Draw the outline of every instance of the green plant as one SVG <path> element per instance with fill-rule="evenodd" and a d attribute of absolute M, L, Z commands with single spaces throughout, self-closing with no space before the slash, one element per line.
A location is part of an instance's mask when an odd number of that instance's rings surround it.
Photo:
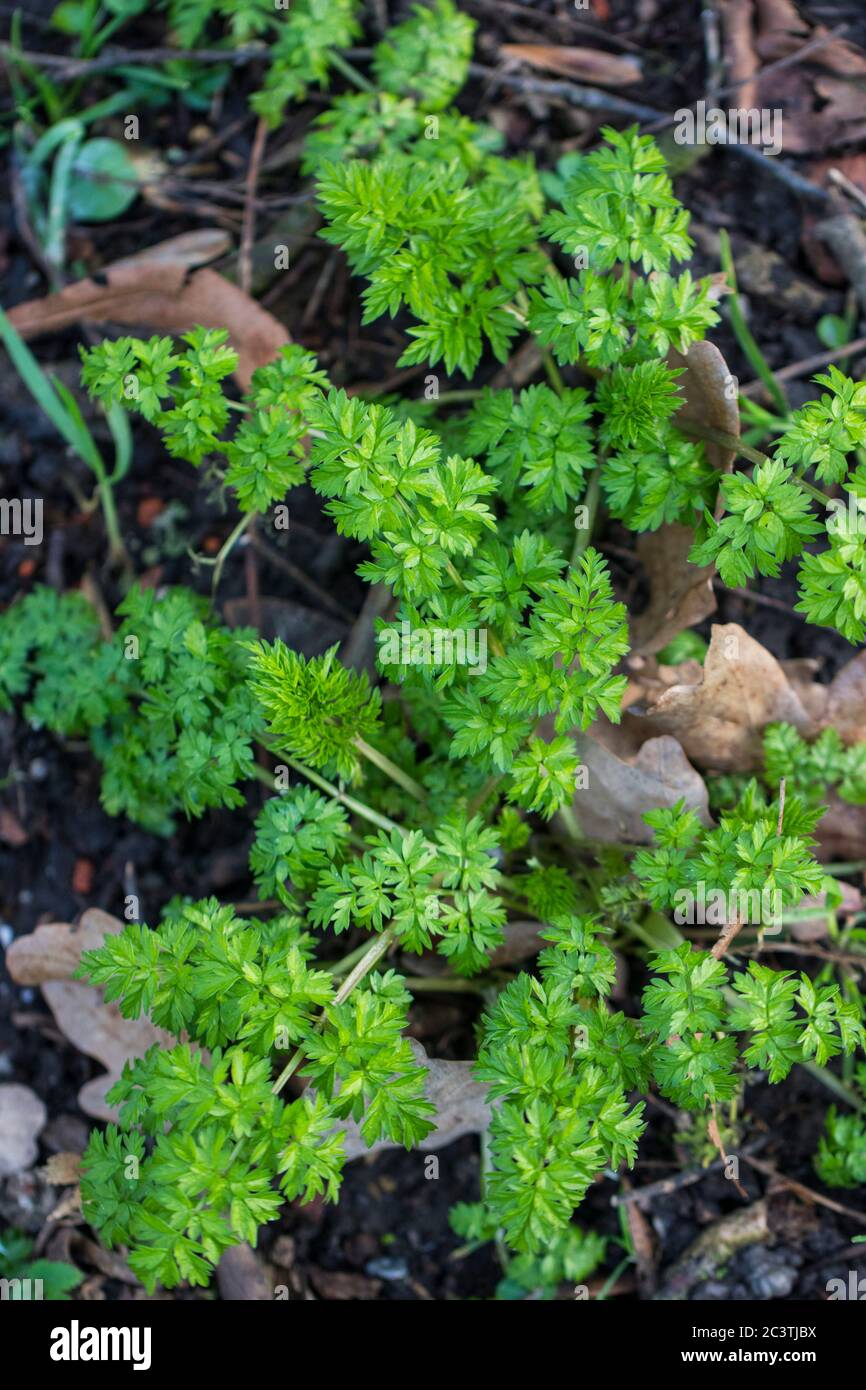
<path fill-rule="evenodd" d="M 832 1187 L 855 1188 L 866 1182 L 866 1068 L 861 1063 L 855 1070 L 853 1098 L 858 1107 L 853 1114 L 840 1114 L 833 1106 L 828 1110 L 824 1129 L 814 1161 L 815 1170 L 823 1182 Z"/>
<path fill-rule="evenodd" d="M 69 1295 L 82 1281 L 83 1276 L 75 1267 L 65 1262 L 39 1258 L 31 1259 L 34 1242 L 19 1231 L 10 1228 L 0 1233 L 0 1278 L 4 1287 L 3 1298 L 15 1301 L 41 1300 L 54 1301 L 69 1301 Z"/>
<path fill-rule="evenodd" d="M 857 438 L 860 387 L 833 378 L 836 400 L 796 419 L 775 460 L 721 482 L 728 518 L 715 522 L 720 481 L 692 427 L 678 429 L 682 370 L 669 364 L 716 320 L 711 283 L 670 272 L 689 252 L 688 222 L 651 137 L 607 130 L 605 148 L 574 160 L 553 190 L 562 207 L 547 210 L 532 166 L 502 159 L 452 122 L 448 157 L 430 180 L 416 119 L 450 100 L 468 49 L 467 26 L 455 30 L 453 65 L 431 58 L 428 10 L 376 55 L 382 78 L 400 87 L 396 106 L 376 96 L 393 129 L 363 157 L 316 165 L 326 235 L 365 279 L 365 316 L 408 313 L 406 361 L 473 373 L 484 351 L 504 360 L 519 334 L 536 337 L 550 384 L 502 391 L 460 393 L 386 405 L 333 388 L 311 354 L 294 345 L 256 375 L 243 402 L 225 393 L 235 359 L 222 333 L 197 328 L 182 340 L 121 338 L 83 353 L 83 383 L 98 401 L 133 412 L 161 433 L 170 456 L 205 470 L 241 512 L 214 574 L 245 527 L 307 479 L 340 533 L 367 547 L 358 574 L 391 590 L 392 604 L 376 631 L 379 670 L 400 688 L 392 701 L 330 652 L 314 658 L 218 625 L 206 601 L 185 590 L 129 591 L 115 636 L 104 640 L 83 600 L 35 592 L 0 619 L 4 700 L 53 731 L 87 733 L 103 768 L 104 804 L 164 832 L 174 813 L 242 805 L 240 784 L 255 776 L 275 792 L 258 813 L 250 859 L 262 914 L 249 920 L 215 901 L 173 904 L 154 929 L 135 922 L 83 958 L 82 972 L 131 1018 L 145 1013 L 179 1040 L 128 1065 L 111 1094 L 120 1124 L 91 1138 L 82 1188 L 87 1215 L 108 1243 L 130 1245 L 132 1266 L 146 1284 L 204 1283 L 224 1248 L 255 1236 L 285 1200 L 337 1197 L 344 1158 L 342 1122 L 355 1120 L 365 1141 L 415 1144 L 435 1126 L 422 1063 L 405 1035 L 414 955 L 438 951 L 451 981 L 484 994 L 477 1072 L 493 1103 L 481 1200 L 456 1215 L 460 1236 L 510 1248 L 509 1276 L 523 1289 L 548 1288 L 601 1255 L 575 1237 L 571 1216 L 597 1178 L 635 1161 L 649 1087 L 707 1123 L 755 1070 L 780 1083 L 798 1063 L 819 1067 L 864 1045 L 859 1006 L 836 982 L 724 960 L 746 921 L 766 931 L 826 882 L 811 837 L 821 813 L 809 789 L 768 796 L 752 781 L 712 827 L 681 805 L 647 814 L 653 844 L 600 847 L 580 837 L 572 803 L 583 769 L 577 735 L 602 714 L 616 724 L 626 683 L 627 619 L 591 530 L 601 500 L 634 531 L 704 517 L 696 557 L 741 578 L 750 563 L 770 570 L 818 531 L 796 471 L 819 466 L 841 478 L 839 458 Z M 637 950 L 650 943 L 650 976 L 637 1018 L 611 1010 L 615 945 Z M 534 914 L 545 942 L 534 974 L 492 968 L 511 912 Z M 685 933 L 700 898 L 720 939 L 698 950 Z M 583 370 L 590 386 L 566 386 L 561 367 Z M 578 277 L 560 274 L 558 246 L 573 256 Z M 307 1089 L 289 1099 L 285 1086 L 295 1074 Z M 352 934 L 342 958 L 330 938 Z M 452 6 L 434 12 L 451 33 Z"/>

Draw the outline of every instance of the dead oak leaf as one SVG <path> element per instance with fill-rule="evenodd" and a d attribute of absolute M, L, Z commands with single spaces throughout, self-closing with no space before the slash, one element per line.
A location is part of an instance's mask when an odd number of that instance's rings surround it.
<path fill-rule="evenodd" d="M 106 934 L 122 932 L 125 923 L 97 909 L 88 910 L 77 927 L 69 924 L 46 924 L 11 944 L 5 958 L 12 978 L 19 984 L 38 984 L 63 1035 L 82 1052 L 102 1063 L 107 1073 L 84 1084 L 77 1099 L 82 1110 L 93 1118 L 116 1121 L 117 1111 L 105 1103 L 105 1094 L 120 1076 L 125 1062 L 141 1056 L 154 1044 L 169 1048 L 176 1042 L 172 1035 L 154 1026 L 147 1018 L 124 1019 L 116 1003 L 106 1003 L 100 991 L 71 978 L 78 966 L 82 952 L 100 946 Z"/>
<path fill-rule="evenodd" d="M 663 524 L 658 530 L 641 535 L 636 546 L 650 584 L 650 601 L 645 611 L 632 623 L 632 651 L 639 653 L 654 653 L 666 645 L 679 631 L 698 623 L 717 609 L 712 584 L 716 566 L 696 566 L 687 560 L 695 539 L 693 528 L 676 524 Z M 683 402 L 673 421 L 679 426 L 705 426 L 739 437 L 737 384 L 718 348 L 708 342 L 696 342 L 683 355 L 672 348 L 668 355 L 669 365 L 682 371 L 676 385 Z M 703 444 L 708 461 L 721 473 L 729 473 L 735 456 L 731 450 L 714 442 Z"/>
<path fill-rule="evenodd" d="M 197 326 L 228 329 L 230 344 L 239 355 L 235 376 L 243 389 L 248 389 L 254 370 L 271 362 L 290 338 L 283 325 L 244 292 L 211 268 L 194 268 L 216 253 L 215 237 L 220 238 L 220 249 L 225 249 L 225 233 L 207 230 L 178 237 L 103 267 L 95 276 L 70 284 L 58 293 L 18 305 L 9 311 L 8 317 L 25 340 L 81 322 L 116 323 L 178 336 Z"/>
<path fill-rule="evenodd" d="M 0 1084 L 0 1177 L 7 1177 L 30 1169 L 37 1156 L 37 1137 L 46 1124 L 47 1114 L 45 1105 L 29 1087 L 15 1083 Z"/>
<path fill-rule="evenodd" d="M 762 729 L 771 722 L 784 721 L 793 724 L 803 736 L 812 737 L 818 730 L 778 661 L 737 624 L 713 625 L 710 644 L 699 682 L 676 684 L 649 696 L 645 715 L 648 732 L 669 733 L 678 739 L 688 757 L 699 766 L 725 772 L 753 770 L 762 760 Z"/>
<path fill-rule="evenodd" d="M 587 837 L 614 843 L 649 843 L 653 834 L 643 819 L 644 813 L 659 807 L 671 807 L 682 798 L 687 807 L 694 810 L 704 825 L 711 825 L 707 789 L 701 776 L 688 760 L 677 739 L 667 736 L 649 738 L 628 761 L 591 735 L 581 734 L 576 739 L 581 765 L 586 771 L 586 787 L 576 791 L 572 804 L 582 832 Z"/>
<path fill-rule="evenodd" d="M 503 58 L 519 61 L 529 66 L 581 81 L 602 86 L 615 87 L 630 85 L 641 80 L 642 73 L 639 61 L 634 57 L 613 55 L 603 51 L 586 47 L 554 45 L 502 44 L 499 50 Z"/>

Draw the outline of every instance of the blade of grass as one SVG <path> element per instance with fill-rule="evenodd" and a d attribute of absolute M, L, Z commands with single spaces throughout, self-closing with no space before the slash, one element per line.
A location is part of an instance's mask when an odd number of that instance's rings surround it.
<path fill-rule="evenodd" d="M 756 374 L 765 385 L 778 410 L 786 417 L 789 413 L 789 406 L 784 392 L 762 354 L 747 325 L 740 304 L 733 257 L 727 232 L 721 228 L 719 235 L 721 264 L 732 292 L 727 300 L 731 325 L 738 342 Z"/>
<path fill-rule="evenodd" d="M 32 396 L 61 436 L 95 474 L 109 542 L 109 559 L 129 568 L 129 562 L 121 536 L 111 485 L 103 459 L 75 399 L 63 383 L 50 379 L 0 308 L 0 336 L 19 375 Z M 115 434 L 115 445 L 123 461 L 123 447 Z"/>

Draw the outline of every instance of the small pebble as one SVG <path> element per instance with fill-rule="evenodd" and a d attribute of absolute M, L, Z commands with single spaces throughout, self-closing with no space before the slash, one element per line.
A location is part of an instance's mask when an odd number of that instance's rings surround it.
<path fill-rule="evenodd" d="M 35 781 L 43 781 L 49 776 L 49 768 L 46 760 L 40 757 L 36 757 L 29 764 L 28 771 L 30 778 Z"/>
<path fill-rule="evenodd" d="M 398 1281 L 407 1279 L 409 1272 L 405 1260 L 397 1258 L 382 1257 L 369 1261 L 365 1266 L 365 1273 L 373 1277 L 380 1278 L 387 1281 Z"/>
<path fill-rule="evenodd" d="M 4 950 L 8 948 L 14 938 L 14 930 L 10 924 L 4 922 L 0 924 L 0 945 Z"/>

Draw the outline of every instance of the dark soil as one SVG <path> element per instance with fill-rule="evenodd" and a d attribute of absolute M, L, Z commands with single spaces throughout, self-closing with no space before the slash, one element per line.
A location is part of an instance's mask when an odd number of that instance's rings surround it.
<path fill-rule="evenodd" d="M 98 768 L 86 749 L 30 728 L 16 716 L 0 715 L 0 802 L 27 838 L 0 834 L 0 910 L 8 940 L 46 921 L 70 921 L 91 905 L 119 915 L 131 879 L 149 922 L 175 894 L 235 901 L 253 898 L 246 858 L 262 789 L 251 787 L 248 816 L 212 813 L 162 839 L 101 811 Z M 438 1178 L 426 1177 L 424 1154 L 389 1153 L 348 1166 L 338 1207 L 293 1208 L 262 1235 L 262 1250 L 294 1297 L 405 1299 L 489 1298 L 501 1275 L 492 1247 L 455 1259 L 460 1243 L 447 1226 L 449 1206 L 478 1197 L 478 1141 L 468 1137 L 440 1152 Z M 849 1245 L 858 1223 L 821 1205 L 797 1206 L 781 1186 L 743 1162 L 744 1198 L 717 1170 L 653 1203 L 646 1213 L 658 1244 L 661 1276 L 708 1224 L 772 1189 L 774 1244 L 747 1248 L 695 1294 L 703 1298 L 822 1299 L 827 1279 L 852 1267 Z M 32 402 L 5 356 L 0 361 L 0 495 L 44 498 L 46 543 L 39 548 L 0 538 L 0 606 L 42 583 L 69 590 L 89 576 L 111 610 L 122 595 L 105 567 L 101 513 L 81 510 L 91 480 Z M 312 491 L 293 493 L 290 535 L 265 537 L 271 555 L 238 548 L 229 559 L 221 587 L 221 605 L 251 597 L 251 582 L 273 605 L 269 615 L 308 656 L 349 635 L 366 592 L 354 573 L 361 550 L 335 534 Z M 169 461 L 151 430 L 134 420 L 135 464 L 117 492 L 122 531 L 136 568 L 153 584 L 187 583 L 208 592 L 211 572 L 190 562 L 190 553 L 216 549 L 236 522 L 188 465 Z M 337 384 L 400 382 L 401 332 L 387 321 L 361 327 L 358 289 L 330 248 L 310 235 L 286 284 L 265 291 L 266 301 L 301 343 L 317 352 Z M 823 294 L 823 312 L 841 312 L 845 288 L 821 285 L 800 248 L 804 206 L 785 189 L 719 149 L 678 178 L 677 191 L 698 220 L 774 250 Z M 31 1085 L 49 1109 L 42 1155 L 82 1144 L 89 1122 L 76 1107 L 77 1090 L 100 1069 L 61 1038 L 38 992 L 15 987 L 4 974 L 0 978 L 0 1078 Z M 644 51 L 646 79 L 627 96 L 666 113 L 694 101 L 703 89 L 703 48 L 697 7 L 684 2 L 638 6 L 631 0 L 614 0 L 609 28 Z M 787 1176 L 821 1192 L 811 1164 L 830 1093 L 798 1069 L 783 1089 L 757 1084 L 747 1091 L 744 1145 Z M 817 657 L 826 680 L 852 652 L 839 636 L 805 624 L 793 610 L 795 585 L 786 574 L 779 582 L 760 581 L 751 599 L 720 590 L 717 622 L 739 622 L 777 657 Z M 603 118 L 556 102 L 532 101 L 474 80 L 460 107 L 505 129 L 514 154 L 530 149 L 548 167 L 565 147 L 591 143 Z M 201 225 L 194 213 L 164 213 L 140 204 L 116 223 L 77 231 L 75 260 L 89 271 L 129 251 Z M 417 1003 L 411 1029 L 434 1055 L 471 1056 L 478 1006 L 470 995 Z M 512 6 L 468 5 L 481 22 L 477 60 L 492 64 L 500 40 L 556 42 L 550 18 L 571 8 L 548 0 L 522 18 Z M 822 350 L 813 325 L 754 301 L 751 327 L 771 365 L 778 367 Z M 6 203 L 0 215 L 0 301 L 5 307 L 47 291 Z M 219 153 L 214 180 L 237 180 L 245 170 L 254 122 L 245 116 L 255 71 L 239 67 L 232 78 L 218 123 L 241 125 Z M 651 1105 L 651 1124 L 631 1181 L 635 1187 L 675 1175 L 682 1166 L 672 1117 Z M 36 1179 L 0 1182 L 0 1220 L 38 1233 L 54 1201 Z M 621 1257 L 614 1182 L 604 1179 L 590 1192 L 579 1218 L 611 1236 L 602 1282 Z M 191 153 L 190 130 L 205 117 L 177 101 L 162 111 L 149 141 Z M 640 567 L 626 555 L 634 539 L 606 524 L 616 588 L 634 604 L 642 601 Z M 39 340 L 38 359 L 73 388 L 77 385 L 77 330 Z M 62 38 L 40 24 L 54 6 L 42 0 L 24 15 L 24 37 L 33 49 L 64 52 Z M 311 101 L 291 114 L 272 140 L 275 149 L 296 139 L 320 105 Z M 754 375 L 725 324 L 712 335 L 743 382 Z M 145 47 L 161 41 L 161 20 L 143 16 L 130 43 Z M 284 195 L 302 191 L 295 165 L 288 164 L 266 188 Z M 122 1282 L 97 1274 L 91 1297 L 129 1297 Z M 305 315 L 312 290 L 329 275 L 315 315 Z M 862 1192 L 825 1194 L 864 1211 Z M 635 1005 L 641 981 L 627 981 L 628 1008 Z M 85 105 L 104 94 L 97 80 L 87 88 Z M 616 1295 L 637 1297 L 630 1274 Z M 289 561 L 311 584 L 293 578 L 280 561 Z M 260 237 L 279 214 L 259 217 Z M 698 253 L 697 272 L 718 269 Z M 796 382 L 790 395 L 797 404 L 807 388 Z M 583 29 L 568 42 L 595 42 Z M 422 373 L 403 387 L 420 392 Z"/>

